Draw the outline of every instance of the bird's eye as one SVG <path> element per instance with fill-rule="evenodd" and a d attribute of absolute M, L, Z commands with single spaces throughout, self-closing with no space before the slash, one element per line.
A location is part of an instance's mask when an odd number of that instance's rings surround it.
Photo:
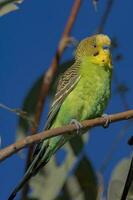
<path fill-rule="evenodd" d="M 103 47 L 104 50 L 109 50 L 109 46 L 105 45 Z"/>
<path fill-rule="evenodd" d="M 95 48 L 98 46 L 94 45 L 92 46 Z"/>
<path fill-rule="evenodd" d="M 92 55 L 95 56 L 99 55 L 99 52 L 97 52 Z"/>

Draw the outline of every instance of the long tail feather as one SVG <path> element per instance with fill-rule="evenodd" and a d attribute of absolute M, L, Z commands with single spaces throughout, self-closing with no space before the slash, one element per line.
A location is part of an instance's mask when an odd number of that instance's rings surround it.
<path fill-rule="evenodd" d="M 37 173 L 38 170 L 35 169 L 39 167 L 37 167 L 39 162 L 41 159 L 42 155 L 45 155 L 46 147 L 47 146 L 42 146 L 42 147 L 39 152 L 33 160 L 31 164 L 25 174 L 22 180 L 18 185 L 13 191 L 8 199 L 8 200 L 12 200 L 14 199 L 16 195 L 19 191 L 30 178 Z"/>
<path fill-rule="evenodd" d="M 22 180 L 19 184 L 14 190 L 8 199 L 9 200 L 13 200 L 16 195 L 19 191 L 24 185 L 32 176 L 36 175 L 36 174 L 41 168 L 47 164 L 53 154 L 64 144 L 66 140 L 65 141 L 64 137 L 58 137 L 58 139 L 55 144 L 54 146 L 50 146 L 48 141 L 44 141 L 38 149 L 37 148 L 33 156 L 33 160 L 30 165 L 24 176 Z"/>

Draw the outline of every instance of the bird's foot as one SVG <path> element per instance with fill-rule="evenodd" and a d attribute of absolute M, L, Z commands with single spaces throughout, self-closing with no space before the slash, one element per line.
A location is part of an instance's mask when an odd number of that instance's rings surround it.
<path fill-rule="evenodd" d="M 81 123 L 75 119 L 72 119 L 70 123 L 75 125 L 77 129 L 77 135 L 81 135 L 82 134 L 81 131 L 82 126 L 83 127 Z"/>
<path fill-rule="evenodd" d="M 102 116 L 105 120 L 105 124 L 103 124 L 104 129 L 105 128 L 108 128 L 111 121 L 109 115 L 107 114 L 103 114 Z"/>

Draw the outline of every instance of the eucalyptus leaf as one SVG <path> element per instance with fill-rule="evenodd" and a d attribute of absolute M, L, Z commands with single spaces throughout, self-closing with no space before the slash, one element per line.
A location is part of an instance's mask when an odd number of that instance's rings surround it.
<path fill-rule="evenodd" d="M 85 143 L 87 143 L 89 136 L 88 132 L 87 134 L 83 134 L 82 137 L 74 137 L 69 141 L 70 145 L 73 150 L 74 154 L 77 155 L 80 153 L 83 148 Z"/>
<path fill-rule="evenodd" d="M 24 1 L 22 0 L 0 0 L 0 16 L 2 16 L 11 12 L 19 9 L 18 4 L 22 3 Z"/>
<path fill-rule="evenodd" d="M 97 181 L 96 176 L 93 169 L 91 164 L 86 157 L 85 155 L 80 162 L 75 172 L 75 175 L 84 194 L 84 199 L 86 200 L 90 199 L 92 200 L 96 200 L 97 196 Z"/>
<path fill-rule="evenodd" d="M 121 196 L 124 188 L 125 183 L 128 173 L 130 165 L 131 159 L 132 158 L 123 158 L 125 159 L 121 160 L 115 168 L 112 174 L 108 189 L 108 198 L 106 199 L 111 200 L 121 200 Z M 127 200 L 129 200 L 133 199 L 133 184 L 132 184 L 129 191 L 127 198 Z"/>
<path fill-rule="evenodd" d="M 57 166 L 53 157 L 50 162 L 35 176 L 37 177 L 32 178 L 30 182 L 30 185 L 32 189 L 31 197 L 33 198 L 37 198 L 40 200 L 45 200 L 43 199 L 52 200 L 86 200 L 90 197 L 91 200 L 96 200 L 97 192 L 97 181 L 96 176 L 92 167 L 91 164 L 86 157 L 87 156 L 83 156 L 76 168 L 76 169 L 72 175 L 69 175 L 69 171 L 71 170 L 74 165 L 75 157 L 71 149 L 67 143 L 65 147 L 67 150 L 68 155 L 66 160 L 65 161 L 62 165 L 63 166 Z"/>
<path fill-rule="evenodd" d="M 43 200 L 45 199 L 49 200 L 53 200 L 58 194 L 62 188 L 67 178 L 69 172 L 72 168 L 74 164 L 74 162 L 76 158 L 73 152 L 68 143 L 64 145 L 65 150 L 67 151 L 67 155 L 66 159 L 63 163 L 62 165 L 58 166 L 57 165 L 53 156 L 50 161 L 36 176 L 31 179 L 30 184 L 30 185 L 32 189 L 31 197 L 38 198 L 39 200 Z"/>
<path fill-rule="evenodd" d="M 77 165 L 76 168 L 71 176 L 68 177 L 60 193 L 57 198 L 53 199 L 56 200 L 65 200 L 66 195 L 68 199 L 69 200 L 86 200 L 90 199 L 92 200 L 96 200 L 97 196 L 97 179 L 94 171 L 92 166 L 90 162 L 84 154 L 81 159 Z"/>

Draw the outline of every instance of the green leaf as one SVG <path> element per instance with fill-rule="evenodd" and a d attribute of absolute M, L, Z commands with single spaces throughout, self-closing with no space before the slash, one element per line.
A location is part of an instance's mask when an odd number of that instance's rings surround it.
<path fill-rule="evenodd" d="M 36 81 L 28 92 L 23 102 L 22 109 L 23 110 L 27 112 L 28 116 L 30 116 L 32 120 L 34 115 L 35 114 L 37 102 L 38 100 L 39 94 L 43 79 L 43 76 L 41 76 L 41 77 L 36 80 L 38 81 Z M 60 65 L 59 66 L 56 74 L 53 81 L 52 86 L 49 93 L 49 96 L 52 98 L 55 93 L 57 84 L 57 80 L 59 79 L 59 75 L 62 73 L 69 67 L 73 64 L 74 60 L 71 59 L 71 60 L 65 62 Z M 30 126 L 29 122 L 21 118 L 19 118 L 18 128 L 17 133 L 17 138 L 22 138 L 26 136 L 28 131 L 30 127 Z"/>
<path fill-rule="evenodd" d="M 0 16 L 2 16 L 9 13 L 10 12 L 14 11 L 20 8 L 18 6 L 17 4 L 19 4 L 23 2 L 23 0 L 0 0 Z"/>
<path fill-rule="evenodd" d="M 70 148 L 68 144 L 64 146 L 68 151 L 68 156 L 66 160 L 61 166 L 57 166 L 53 157 L 50 162 L 34 177 L 30 180 L 30 185 L 32 189 L 31 197 L 33 198 L 37 198 L 40 200 L 45 200 L 43 199 L 52 200 L 88 200 L 90 196 L 90 200 L 96 200 L 97 192 L 97 181 L 96 176 L 92 167 L 91 164 L 86 157 L 87 156 L 83 156 L 83 157 L 76 168 L 76 169 L 73 175 L 69 176 L 68 177 L 68 173 L 72 168 L 74 164 L 75 157 Z"/>
<path fill-rule="evenodd" d="M 92 167 L 90 163 L 86 157 L 84 156 L 80 162 L 75 172 L 75 175 L 79 183 L 80 187 L 82 190 L 84 195 L 84 199 L 86 200 L 90 199 L 92 200 L 96 200 L 97 194 L 97 185 L 96 176 Z"/>
<path fill-rule="evenodd" d="M 108 193 L 108 200 L 120 200 L 121 198 L 122 193 L 124 188 L 125 183 L 128 173 L 130 165 L 131 159 L 132 158 L 123 158 L 125 159 L 121 160 L 115 168 L 112 174 L 111 179 L 109 184 Z M 133 199 L 133 185 L 132 183 L 130 190 L 128 194 L 127 200 L 129 200 Z"/>
<path fill-rule="evenodd" d="M 34 120 L 34 115 L 36 108 L 38 98 L 40 89 L 41 88 L 42 80 L 43 80 L 42 77 L 37 80 L 37 81 L 30 90 L 25 98 L 23 103 L 22 110 L 26 111 L 28 115 L 31 119 L 32 120 Z M 30 127 L 30 125 L 29 121 L 24 119 L 20 117 L 19 119 L 17 131 L 17 139 L 21 139 L 25 137 L 26 136 L 28 131 Z"/>

